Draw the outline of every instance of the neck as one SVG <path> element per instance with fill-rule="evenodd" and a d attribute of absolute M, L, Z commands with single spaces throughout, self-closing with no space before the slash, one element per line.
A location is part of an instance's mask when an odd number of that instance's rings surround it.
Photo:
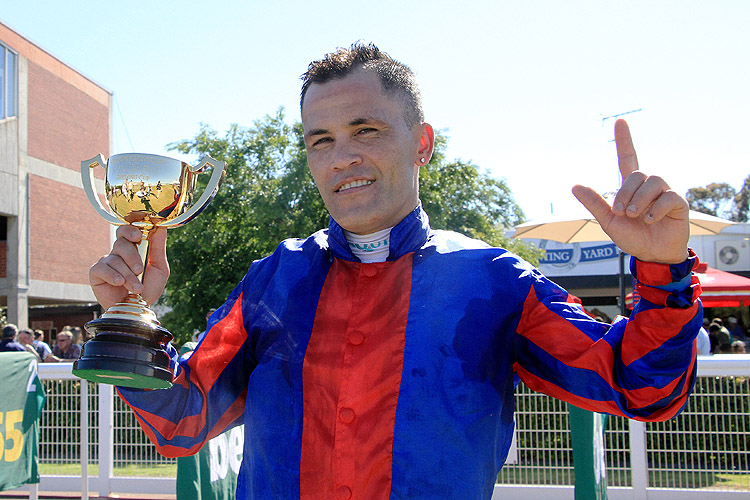
<path fill-rule="evenodd" d="M 377 232 L 365 235 L 360 235 L 352 233 L 348 231 L 344 231 L 348 243 L 352 253 L 360 259 L 363 263 L 384 262 L 387 258 L 389 254 L 391 227 Z"/>

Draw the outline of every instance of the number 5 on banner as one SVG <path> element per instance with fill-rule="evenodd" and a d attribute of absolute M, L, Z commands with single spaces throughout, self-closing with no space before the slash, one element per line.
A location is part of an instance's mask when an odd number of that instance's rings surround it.
<path fill-rule="evenodd" d="M 15 425 L 23 422 L 23 410 L 9 411 L 4 413 L 0 412 L 0 426 L 5 419 L 5 430 L 6 432 L 4 437 L 0 433 L 0 443 L 2 443 L 2 447 L 0 447 L 0 459 L 3 459 L 3 451 L 4 453 L 4 461 L 9 462 L 14 462 L 20 458 L 23 447 L 23 434 L 20 430 L 15 428 Z M 5 449 L 6 440 L 12 440 L 13 444 L 11 448 Z"/>

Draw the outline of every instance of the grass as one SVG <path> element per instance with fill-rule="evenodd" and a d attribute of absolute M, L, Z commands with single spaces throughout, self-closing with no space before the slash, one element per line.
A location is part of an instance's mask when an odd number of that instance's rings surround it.
<path fill-rule="evenodd" d="M 177 469 L 176 463 L 170 464 L 128 464 L 124 466 L 115 466 L 112 474 L 117 477 L 175 477 Z M 81 476 L 81 467 L 79 463 L 40 463 L 39 467 L 41 475 Z M 98 464 L 89 464 L 88 471 L 89 476 L 98 476 L 99 472 Z"/>
<path fill-rule="evenodd" d="M 652 470 L 649 474 L 649 487 L 656 488 L 729 490 L 740 491 L 750 491 L 750 472 L 736 473 L 678 470 Z M 508 466 L 503 469 L 498 477 L 498 484 L 517 485 L 527 484 L 536 485 L 554 485 L 569 486 L 574 484 L 574 474 L 572 470 L 548 467 L 518 467 Z M 624 471 L 609 471 L 608 476 L 609 487 L 630 485 L 629 473 Z"/>
<path fill-rule="evenodd" d="M 650 471 L 649 486 L 656 488 L 666 488 L 713 489 L 743 491 L 750 491 L 750 473 L 715 473 L 703 471 L 664 471 Z M 572 485 L 574 480 L 573 471 L 549 467 L 528 467 L 522 468 L 509 466 L 503 469 L 498 478 L 498 482 L 505 484 L 566 485 Z M 133 463 L 114 468 L 114 476 L 121 477 L 176 477 L 177 463 L 165 464 L 138 464 Z M 40 474 L 47 475 L 81 476 L 81 466 L 77 463 L 40 463 Z M 630 484 L 628 474 L 612 471 L 608 476 L 610 486 Z M 99 472 L 98 464 L 90 464 L 88 470 L 89 476 L 98 476 Z"/>

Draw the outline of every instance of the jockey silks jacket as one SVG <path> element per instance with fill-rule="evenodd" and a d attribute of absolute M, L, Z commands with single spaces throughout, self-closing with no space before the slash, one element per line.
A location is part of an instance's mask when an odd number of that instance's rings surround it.
<path fill-rule="evenodd" d="M 514 254 L 452 232 L 432 230 L 420 206 L 392 229 L 387 262 L 362 264 L 352 253 L 337 222 L 307 238 L 284 241 L 272 255 L 253 263 L 245 277 L 211 319 L 209 331 L 191 356 L 177 364 L 174 387 L 155 391 L 119 389 L 147 434 L 165 456 L 195 454 L 206 440 L 234 425 L 245 423 L 244 454 L 238 482 L 237 499 L 489 499 L 510 445 L 513 431 L 514 388 L 520 378 L 533 389 L 570 402 L 582 408 L 644 420 L 664 420 L 680 413 L 696 379 L 695 338 L 702 321 L 698 282 L 690 273 L 698 259 L 693 255 L 683 263 L 673 266 L 633 261 L 631 267 L 641 299 L 629 320 L 619 318 L 611 325 L 592 320 L 568 294 Z"/>

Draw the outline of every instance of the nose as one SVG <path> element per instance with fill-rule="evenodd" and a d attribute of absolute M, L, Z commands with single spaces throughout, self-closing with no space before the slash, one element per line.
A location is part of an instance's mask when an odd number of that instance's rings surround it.
<path fill-rule="evenodd" d="M 362 163 L 362 158 L 356 144 L 351 140 L 337 140 L 332 151 L 331 166 L 333 170 L 343 170 Z"/>

